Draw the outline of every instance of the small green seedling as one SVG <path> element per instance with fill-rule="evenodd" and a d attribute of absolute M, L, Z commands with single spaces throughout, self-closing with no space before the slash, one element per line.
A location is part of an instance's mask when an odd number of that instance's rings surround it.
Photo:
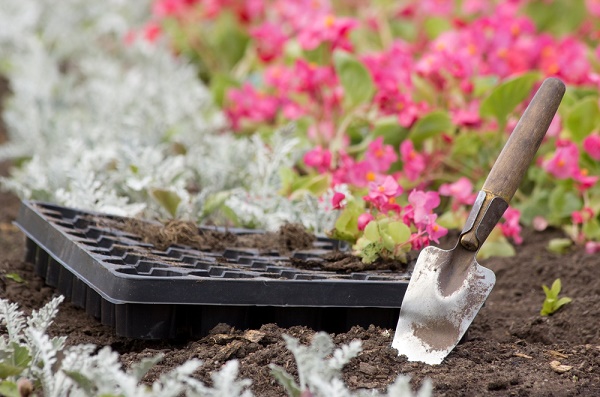
<path fill-rule="evenodd" d="M 553 283 L 551 289 L 544 285 L 542 287 L 546 296 L 544 303 L 540 313 L 542 316 L 546 316 L 550 315 L 554 313 L 558 310 L 564 305 L 571 302 L 572 298 L 566 297 L 559 298 L 558 296 L 562 288 L 560 279 L 556 279 Z"/>

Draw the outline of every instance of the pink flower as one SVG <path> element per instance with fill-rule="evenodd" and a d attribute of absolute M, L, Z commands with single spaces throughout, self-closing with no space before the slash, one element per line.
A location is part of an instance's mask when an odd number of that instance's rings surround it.
<path fill-rule="evenodd" d="M 156 0 L 152 5 L 152 14 L 160 18 L 164 18 L 172 16 L 179 16 L 196 4 L 199 0 Z"/>
<path fill-rule="evenodd" d="M 162 30 L 159 24 L 155 22 L 149 22 L 143 29 L 142 35 L 145 40 L 151 43 L 155 43 L 158 39 L 160 36 L 162 32 Z"/>
<path fill-rule="evenodd" d="M 596 184 L 600 177 L 588 175 L 588 169 L 578 169 L 576 173 L 572 176 L 575 181 L 578 182 L 578 188 L 583 191 L 589 189 Z"/>
<path fill-rule="evenodd" d="M 266 22 L 261 25 L 250 30 L 251 37 L 255 39 L 255 44 L 258 56 L 262 61 L 268 63 L 275 59 L 280 57 L 283 52 L 283 47 L 287 40 L 287 38 L 280 26 L 273 23 Z"/>
<path fill-rule="evenodd" d="M 358 217 L 357 222 L 358 230 L 363 231 L 368 224 L 369 223 L 374 219 L 372 215 L 369 213 L 363 213 Z"/>
<path fill-rule="evenodd" d="M 582 224 L 588 221 L 594 217 L 594 211 L 589 207 L 585 207 L 580 211 L 573 211 L 571 215 L 572 222 L 575 224 Z"/>
<path fill-rule="evenodd" d="M 365 201 L 370 202 L 381 212 L 387 213 L 387 212 L 392 211 L 399 212 L 402 208 L 395 202 L 395 198 L 403 192 L 403 189 L 393 177 L 389 175 L 378 181 L 369 183 L 369 191 L 368 195 L 363 197 Z"/>
<path fill-rule="evenodd" d="M 319 146 L 310 150 L 305 154 L 303 159 L 305 164 L 309 166 L 317 169 L 320 173 L 324 173 L 328 171 L 331 167 L 331 163 L 332 155 L 330 151 Z"/>
<path fill-rule="evenodd" d="M 343 208 L 345 204 L 344 199 L 345 201 L 345 194 L 339 192 L 335 192 L 332 198 L 332 205 L 334 209 L 341 209 Z"/>
<path fill-rule="evenodd" d="M 521 226 L 519 224 L 520 216 L 521 214 L 519 210 L 515 209 L 509 207 L 505 212 L 504 215 L 505 222 L 500 224 L 501 230 L 504 236 L 512 238 L 516 244 L 522 244 L 523 240 L 520 234 L 521 230 Z"/>
<path fill-rule="evenodd" d="M 587 8 L 588 11 L 595 17 L 600 17 L 600 0 L 585 0 L 585 4 Z"/>
<path fill-rule="evenodd" d="M 557 140 L 557 148 L 553 156 L 548 160 L 543 163 L 543 168 L 558 179 L 565 179 L 576 176 L 579 171 L 578 163 L 579 155 L 579 151 L 575 143 L 564 140 Z"/>
<path fill-rule="evenodd" d="M 541 231 L 546 230 L 549 224 L 548 220 L 541 216 L 537 216 L 533 218 L 532 223 L 533 229 L 537 231 Z"/>
<path fill-rule="evenodd" d="M 600 242 L 591 241 L 587 241 L 585 245 L 585 249 L 586 253 L 591 254 L 595 254 L 599 252 L 600 252 Z"/>
<path fill-rule="evenodd" d="M 330 50 L 337 48 L 352 51 L 352 45 L 348 37 L 350 31 L 358 25 L 357 21 L 351 18 L 337 17 L 331 14 L 324 14 L 317 17 L 313 23 L 304 26 L 298 35 L 298 40 L 303 50 L 312 50 L 318 47 L 321 43 L 326 42 L 332 45 Z"/>
<path fill-rule="evenodd" d="M 419 228 L 424 229 L 435 221 L 437 215 L 433 214 L 432 210 L 440 204 L 440 198 L 438 193 L 433 191 L 424 192 L 417 190 L 413 190 L 408 197 L 408 201 L 412 207 L 412 212 L 409 216 L 414 224 Z"/>
<path fill-rule="evenodd" d="M 467 177 L 462 177 L 454 183 L 449 184 L 445 183 L 440 186 L 438 190 L 441 195 L 446 196 L 452 197 L 456 206 L 464 204 L 468 205 L 472 205 L 477 195 L 473 193 L 473 184 Z"/>
<path fill-rule="evenodd" d="M 584 139 L 583 144 L 583 148 L 587 154 L 595 160 L 600 161 L 600 134 L 594 133 L 589 135 Z"/>
<path fill-rule="evenodd" d="M 366 154 L 366 161 L 371 165 L 373 170 L 377 172 L 384 172 L 388 170 L 392 164 L 396 161 L 398 157 L 395 152 L 393 148 L 389 145 L 383 144 L 383 137 L 379 137 L 369 144 Z"/>
<path fill-rule="evenodd" d="M 259 92 L 250 84 L 246 83 L 239 89 L 232 89 L 226 94 L 229 101 L 229 105 L 225 110 L 232 124 L 233 128 L 237 130 L 241 128 L 242 121 L 249 121 L 259 123 L 264 122 L 269 123 L 273 121 L 278 110 L 279 102 L 276 98 L 268 96 Z"/>
<path fill-rule="evenodd" d="M 547 137 L 558 137 L 560 133 L 562 130 L 562 122 L 561 118 L 559 114 L 556 114 L 553 119 L 547 131 L 546 136 Z"/>
<path fill-rule="evenodd" d="M 413 181 L 417 180 L 422 173 L 426 169 L 425 157 L 417 152 L 414 148 L 412 141 L 408 140 L 403 141 L 400 148 L 401 159 L 403 163 L 403 170 L 404 174 L 409 180 Z"/>
<path fill-rule="evenodd" d="M 434 222 L 437 218 L 437 214 L 430 214 L 430 223 L 426 227 L 426 231 L 430 239 L 439 244 L 439 239 L 447 234 L 448 230 Z"/>

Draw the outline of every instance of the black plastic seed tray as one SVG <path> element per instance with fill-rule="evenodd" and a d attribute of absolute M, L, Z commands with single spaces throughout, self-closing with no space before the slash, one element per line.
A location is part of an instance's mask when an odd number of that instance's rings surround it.
<path fill-rule="evenodd" d="M 252 249 L 231 247 L 218 252 L 206 252 L 188 246 L 174 245 L 162 250 L 142 241 L 141 237 L 113 226 L 127 219 L 93 212 L 88 212 L 45 203 L 24 201 L 15 224 L 27 235 L 27 259 L 46 283 L 105 324 L 115 328 L 118 335 L 132 338 L 159 339 L 202 336 L 219 323 L 227 323 L 240 329 L 253 328 L 272 322 L 284 327 L 302 325 L 330 332 L 344 332 L 354 325 L 395 327 L 400 307 L 409 279 L 409 274 L 394 272 L 360 272 L 347 274 L 295 268 L 291 264 L 290 258 L 321 260 L 320 255 L 341 248 L 339 241 L 318 237 L 312 250 L 294 252 L 289 256 Z M 257 233 L 251 230 L 226 229 L 235 234 Z"/>

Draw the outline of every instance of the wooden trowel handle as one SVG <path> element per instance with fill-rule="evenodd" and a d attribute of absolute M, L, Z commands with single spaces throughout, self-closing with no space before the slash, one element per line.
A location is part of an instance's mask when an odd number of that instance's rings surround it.
<path fill-rule="evenodd" d="M 565 91 L 565 86 L 561 80 L 554 78 L 548 78 L 543 83 L 525 111 L 501 152 L 487 178 L 476 200 L 459 239 L 460 245 L 469 251 L 475 252 L 481 247 L 506 209 L 538 149 L 551 122 L 559 106 Z"/>
<path fill-rule="evenodd" d="M 520 119 L 496 161 L 483 186 L 482 190 L 500 197 L 509 203 L 520 184 L 523 177 L 536 153 L 553 118 L 559 106 L 565 91 L 565 84 L 557 78 L 549 78 L 544 81 Z"/>

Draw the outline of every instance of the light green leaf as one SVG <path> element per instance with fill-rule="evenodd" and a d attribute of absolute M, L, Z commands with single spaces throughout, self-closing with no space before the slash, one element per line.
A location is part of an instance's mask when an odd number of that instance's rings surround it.
<path fill-rule="evenodd" d="M 175 217 L 177 212 L 178 207 L 181 201 L 181 199 L 178 194 L 172 191 L 163 189 L 159 189 L 151 189 L 150 192 L 153 198 L 156 199 L 159 204 L 173 217 Z"/>
<path fill-rule="evenodd" d="M 367 225 L 364 230 L 364 232 L 363 237 L 367 239 L 368 241 L 375 242 L 380 240 L 381 236 L 380 237 L 379 225 L 377 221 L 372 221 L 367 224 Z"/>
<path fill-rule="evenodd" d="M 3 381 L 1 382 L 0 383 L 0 395 L 6 397 L 22 397 L 15 382 L 9 381 Z"/>
<path fill-rule="evenodd" d="M 486 259 L 492 257 L 513 257 L 516 253 L 515 249 L 505 237 L 502 236 L 493 240 L 489 240 L 485 242 L 479 251 L 477 255 L 477 259 Z"/>
<path fill-rule="evenodd" d="M 387 232 L 396 245 L 398 244 L 402 244 L 408 241 L 411 235 L 410 229 L 404 222 L 398 221 L 394 221 L 389 223 L 387 228 Z"/>
<path fill-rule="evenodd" d="M 290 199 L 294 199 L 299 198 L 308 193 L 310 193 L 316 196 L 320 196 L 325 193 L 331 184 L 330 181 L 330 174 L 317 174 L 315 175 L 311 175 L 298 178 L 292 185 L 292 194 L 290 195 Z"/>
<path fill-rule="evenodd" d="M 411 129 L 410 134 L 410 138 L 416 146 L 420 146 L 426 139 L 431 138 L 444 132 L 450 132 L 454 127 L 451 118 L 447 112 L 440 110 L 436 110 L 419 119 Z"/>
<path fill-rule="evenodd" d="M 552 191 L 549 198 L 549 206 L 552 216 L 561 218 L 570 216 L 573 211 L 579 210 L 582 206 L 582 202 L 578 195 L 573 190 L 561 185 L 557 185 Z"/>
<path fill-rule="evenodd" d="M 567 238 L 554 238 L 549 241 L 548 246 L 548 250 L 551 252 L 559 254 L 563 254 L 567 252 L 572 246 L 573 245 L 573 241 L 571 239 Z"/>
<path fill-rule="evenodd" d="M 64 373 L 70 378 L 90 396 L 95 394 L 96 388 L 94 381 L 77 371 L 69 371 L 65 370 Z"/>
<path fill-rule="evenodd" d="M 216 56 L 225 63 L 226 70 L 231 70 L 243 57 L 250 39 L 241 28 L 235 17 L 228 13 L 222 13 L 219 17 L 213 33 L 210 38 L 212 42 Z"/>
<path fill-rule="evenodd" d="M 133 375 L 136 380 L 141 381 L 143 377 L 147 374 L 147 372 L 159 362 L 164 358 L 164 354 L 160 353 L 152 357 L 147 357 L 143 358 L 138 362 L 132 364 L 128 372 Z"/>
<path fill-rule="evenodd" d="M 425 20 L 424 25 L 425 31 L 430 40 L 434 40 L 436 38 L 442 33 L 451 29 L 452 27 L 451 23 L 449 18 L 437 17 L 430 17 Z"/>
<path fill-rule="evenodd" d="M 558 297 L 558 296 L 560 293 L 562 286 L 560 279 L 559 278 L 554 281 L 550 290 L 550 293 L 551 291 L 553 297 Z"/>
<path fill-rule="evenodd" d="M 598 99 L 595 97 L 585 97 L 585 98 L 576 103 L 570 110 L 566 118 L 565 123 L 566 128 L 570 131 L 572 139 L 576 142 L 582 142 L 587 135 L 598 126 L 600 119 L 600 110 L 598 106 Z"/>
<path fill-rule="evenodd" d="M 18 274 L 16 273 L 7 273 L 5 276 L 6 278 L 14 281 L 18 283 L 22 283 L 26 281 Z"/>
<path fill-rule="evenodd" d="M 23 372 L 24 368 L 9 364 L 4 362 L 0 362 L 0 379 L 5 379 L 12 376 L 16 376 L 21 374 Z"/>
<path fill-rule="evenodd" d="M 361 62 L 351 55 L 342 51 L 336 51 L 334 54 L 334 63 L 336 71 L 344 90 L 345 101 L 350 109 L 369 102 L 374 94 L 375 90 L 371 75 L 365 66 Z"/>
<path fill-rule="evenodd" d="M 593 218 L 584 223 L 582 229 L 582 230 L 584 234 L 588 239 L 595 240 L 599 240 L 600 238 L 600 223 L 599 223 L 597 218 Z"/>
<path fill-rule="evenodd" d="M 488 97 L 483 100 L 480 107 L 480 115 L 483 117 L 489 117 L 491 116 L 496 118 L 501 128 L 505 125 L 508 117 L 514 109 L 530 95 L 533 86 L 540 76 L 538 72 L 530 72 L 506 81 L 495 88 Z"/>
<path fill-rule="evenodd" d="M 281 367 L 274 364 L 270 364 L 269 367 L 270 367 L 272 376 L 282 385 L 288 394 L 289 397 L 300 397 L 301 393 L 300 387 L 295 381 L 293 377 L 289 374 Z"/>
<path fill-rule="evenodd" d="M 224 103 L 227 91 L 231 88 L 239 86 L 238 82 L 230 76 L 224 73 L 216 73 L 211 76 L 210 84 L 210 88 L 215 104 L 222 108 Z"/>
<path fill-rule="evenodd" d="M 383 137 L 384 143 L 392 146 L 396 148 L 400 146 L 401 142 L 405 140 L 409 133 L 409 130 L 399 124 L 397 117 L 393 116 L 389 116 L 377 120 L 375 123 L 374 128 L 372 133 L 374 137 Z"/>
<path fill-rule="evenodd" d="M 354 201 L 349 201 L 346 206 L 341 212 L 335 224 L 335 228 L 331 237 L 354 243 L 360 234 L 358 227 L 358 217 L 363 211 L 363 207 Z"/>

